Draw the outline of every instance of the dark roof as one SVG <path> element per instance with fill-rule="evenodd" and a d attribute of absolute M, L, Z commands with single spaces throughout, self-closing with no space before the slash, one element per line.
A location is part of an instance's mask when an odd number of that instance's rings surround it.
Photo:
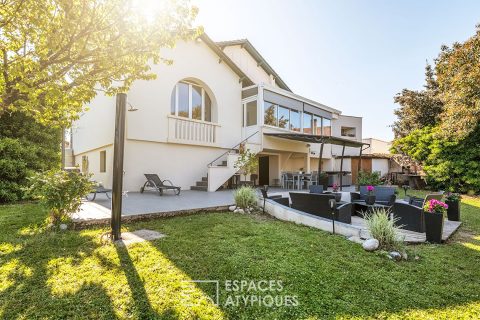
<path fill-rule="evenodd" d="M 254 85 L 255 83 L 236 65 L 217 45 L 207 34 L 203 33 L 198 37 L 213 51 L 219 56 L 220 62 L 224 62 L 240 77 L 239 81 L 243 82 L 244 87 Z"/>
<path fill-rule="evenodd" d="M 225 47 L 230 46 L 240 45 L 256 60 L 257 64 L 263 68 L 267 73 L 273 75 L 275 78 L 275 83 L 281 88 L 288 91 L 292 91 L 288 86 L 262 56 L 249 41 L 248 39 L 241 39 L 237 40 L 225 41 L 215 43 L 222 49 Z"/>
<path fill-rule="evenodd" d="M 314 135 L 309 134 L 281 133 L 264 133 L 265 135 L 280 138 L 299 141 L 311 143 L 321 143 L 339 145 L 344 145 L 348 147 L 357 147 L 359 148 L 370 144 L 366 143 L 337 137 L 330 136 Z"/>

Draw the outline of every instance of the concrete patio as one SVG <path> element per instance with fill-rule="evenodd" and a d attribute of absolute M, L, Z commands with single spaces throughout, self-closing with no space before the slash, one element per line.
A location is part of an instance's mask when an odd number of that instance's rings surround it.
<path fill-rule="evenodd" d="M 122 216 L 128 220 L 132 220 L 136 217 L 140 218 L 151 216 L 166 216 L 184 213 L 192 213 L 202 211 L 208 211 L 225 210 L 230 206 L 234 204 L 233 190 L 223 190 L 215 192 L 210 192 L 190 190 L 183 190 L 178 197 L 171 192 L 167 192 L 162 196 L 154 192 L 137 193 L 139 192 L 130 192 L 123 196 L 122 205 Z M 84 201 L 79 212 L 75 213 L 72 217 L 75 223 L 106 223 L 111 217 L 111 200 L 104 194 L 97 194 L 95 201 Z M 280 194 L 287 197 L 289 192 L 308 192 L 308 190 L 292 190 L 277 188 L 271 188 L 268 194 Z M 353 187 L 344 187 L 345 195 L 348 195 L 348 191 L 353 191 Z"/>
<path fill-rule="evenodd" d="M 127 218 L 132 218 L 136 216 L 157 215 L 170 215 L 181 212 L 188 212 L 218 210 L 225 209 L 234 203 L 232 190 L 224 190 L 211 193 L 202 191 L 184 190 L 178 197 L 171 192 L 167 192 L 162 196 L 153 192 L 146 192 L 142 194 L 137 192 L 133 192 L 123 196 L 122 205 L 122 217 Z M 111 218 L 111 200 L 104 194 L 99 194 L 94 201 L 85 201 L 82 205 L 80 211 L 73 215 L 73 222 L 87 222 L 102 221 Z"/>

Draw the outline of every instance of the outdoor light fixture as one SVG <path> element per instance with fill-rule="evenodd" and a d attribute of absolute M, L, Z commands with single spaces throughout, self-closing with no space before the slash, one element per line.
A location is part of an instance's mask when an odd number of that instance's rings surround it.
<path fill-rule="evenodd" d="M 335 234 L 335 219 L 334 219 L 336 204 L 336 200 L 334 199 L 330 199 L 329 201 L 329 205 L 331 209 L 332 219 L 332 224 L 333 234 Z"/>
<path fill-rule="evenodd" d="M 135 108 L 128 102 L 129 109 L 127 110 L 130 112 L 134 112 L 138 110 L 138 108 Z"/>

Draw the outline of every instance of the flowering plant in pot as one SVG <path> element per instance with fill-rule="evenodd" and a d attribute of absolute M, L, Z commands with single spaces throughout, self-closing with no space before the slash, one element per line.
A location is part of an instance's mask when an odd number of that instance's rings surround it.
<path fill-rule="evenodd" d="M 339 185 L 335 183 L 332 186 L 333 193 L 335 194 L 335 199 L 337 202 L 341 201 L 341 199 L 342 193 L 338 192 L 339 190 Z"/>
<path fill-rule="evenodd" d="M 460 221 L 460 205 L 461 195 L 458 193 L 447 192 L 445 195 L 446 203 L 448 205 L 447 212 L 447 216 L 449 221 Z"/>
<path fill-rule="evenodd" d="M 368 185 L 367 187 L 366 185 L 367 191 L 367 195 L 365 200 L 366 204 L 371 205 L 373 205 L 375 202 L 376 198 L 374 193 L 375 189 L 374 186 L 370 185 Z"/>
<path fill-rule="evenodd" d="M 426 202 L 423 207 L 424 213 L 425 228 L 426 236 L 426 241 L 433 243 L 441 243 L 442 239 L 443 227 L 443 217 L 446 212 L 448 208 L 447 204 L 441 201 L 433 199 Z"/>
<path fill-rule="evenodd" d="M 334 183 L 332 187 L 333 192 L 338 192 L 339 188 L 339 185 L 335 183 Z"/>

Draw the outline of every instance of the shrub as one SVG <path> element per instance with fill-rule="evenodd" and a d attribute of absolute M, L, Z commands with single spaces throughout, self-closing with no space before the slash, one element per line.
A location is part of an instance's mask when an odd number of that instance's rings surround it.
<path fill-rule="evenodd" d="M 93 183 L 89 180 L 89 176 L 83 174 L 79 172 L 72 172 L 60 170 L 52 170 L 41 173 L 37 173 L 30 179 L 32 183 L 28 189 L 29 194 L 35 198 L 40 200 L 42 204 L 46 207 L 49 212 L 49 221 L 55 225 L 69 220 L 71 214 L 77 212 L 80 207 L 82 198 L 92 191 Z"/>
<path fill-rule="evenodd" d="M 397 218 L 393 219 L 389 219 L 390 211 L 383 208 L 374 208 L 371 213 L 365 213 L 365 222 L 370 233 L 371 237 L 377 239 L 379 242 L 380 248 L 386 250 L 395 250 L 401 252 L 405 252 L 405 245 L 403 239 L 401 239 L 397 232 L 395 228 L 395 224 L 399 219 Z"/>
<path fill-rule="evenodd" d="M 258 197 L 255 190 L 252 188 L 248 186 L 242 186 L 242 187 L 234 191 L 234 198 L 236 206 L 240 208 L 245 209 L 257 205 Z"/>
<path fill-rule="evenodd" d="M 358 185 L 364 186 L 365 185 L 370 185 L 374 186 L 376 185 L 380 185 L 381 183 L 380 173 L 378 172 L 374 172 L 370 173 L 365 171 L 359 171 L 358 176 Z"/>
<path fill-rule="evenodd" d="M 25 198 L 25 188 L 28 183 L 28 178 L 33 172 L 49 170 L 56 167 L 60 167 L 60 152 L 61 134 L 60 129 L 47 127 L 37 123 L 33 119 L 18 112 L 14 112 L 10 114 L 6 113 L 1 116 L 0 121 L 0 203 L 11 202 L 17 201 Z"/>
<path fill-rule="evenodd" d="M 241 150 L 239 158 L 237 160 L 234 165 L 235 168 L 240 170 L 244 176 L 246 181 L 246 176 L 255 172 L 258 166 L 258 158 L 256 154 L 251 152 L 250 150 L 243 150 L 245 149 Z"/>

